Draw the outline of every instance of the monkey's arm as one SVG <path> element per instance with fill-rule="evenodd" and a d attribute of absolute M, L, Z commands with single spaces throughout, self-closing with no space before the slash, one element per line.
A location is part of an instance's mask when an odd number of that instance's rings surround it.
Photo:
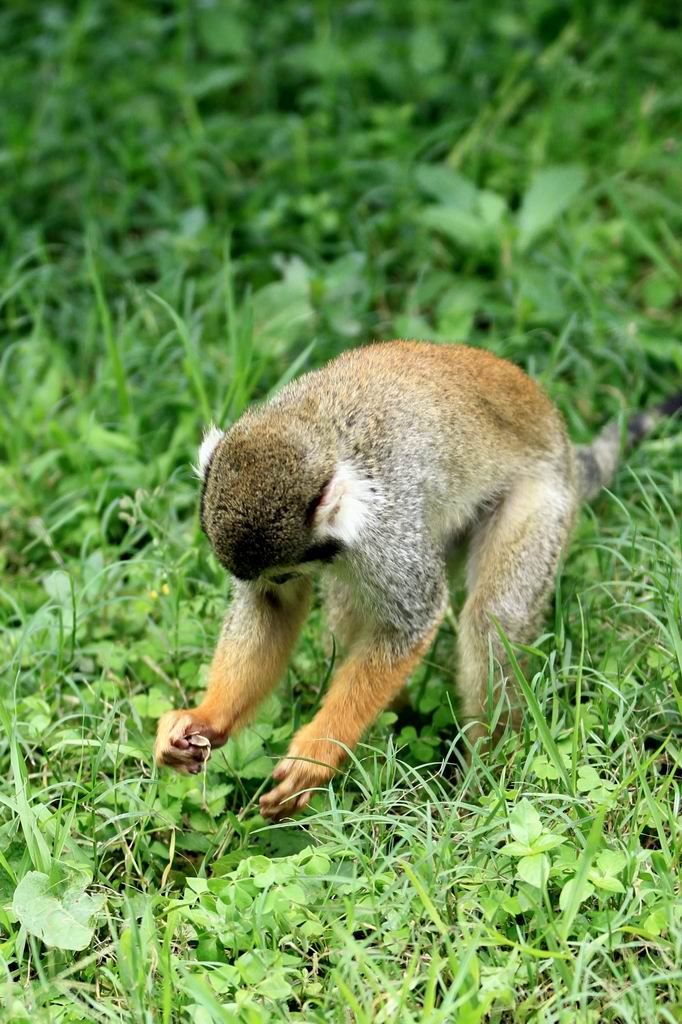
<path fill-rule="evenodd" d="M 379 646 L 365 648 L 350 657 L 337 671 L 321 709 L 311 722 L 300 729 L 294 737 L 286 757 L 274 771 L 273 777 L 279 784 L 260 799 L 260 809 L 263 816 L 275 819 L 292 815 L 306 806 L 312 795 L 311 789 L 325 785 L 347 757 L 347 749 L 353 749 L 381 711 L 386 707 L 403 686 L 407 677 L 427 649 L 435 631 L 435 627 L 407 654 L 395 655 Z"/>
<path fill-rule="evenodd" d="M 441 564 L 419 551 L 414 551 L 410 563 L 397 566 L 382 563 L 381 597 L 378 590 L 371 606 L 394 612 L 387 618 L 367 623 L 368 613 L 357 607 L 352 620 L 365 624 L 347 659 L 339 668 L 317 715 L 295 735 L 287 755 L 272 775 L 279 785 L 261 798 L 260 809 L 264 816 L 274 818 L 291 815 L 305 806 L 313 794 L 309 790 L 326 784 L 379 714 L 397 694 L 431 642 L 446 606 L 447 589 Z M 410 593 L 409 608 L 405 603 L 405 592 Z"/>
<path fill-rule="evenodd" d="M 194 774 L 200 770 L 208 749 L 205 744 L 193 742 L 192 737 L 197 735 L 209 741 L 211 747 L 219 747 L 248 720 L 264 697 L 271 691 L 281 677 L 309 604 L 311 585 L 308 579 L 296 579 L 280 587 L 267 589 L 251 584 L 239 585 L 221 633 L 211 665 L 206 695 L 197 708 L 167 712 L 159 721 L 155 749 L 157 764 L 170 766 L 182 772 Z"/>

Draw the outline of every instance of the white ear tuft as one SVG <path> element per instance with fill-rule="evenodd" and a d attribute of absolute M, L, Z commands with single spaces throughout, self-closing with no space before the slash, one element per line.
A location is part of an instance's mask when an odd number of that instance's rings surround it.
<path fill-rule="evenodd" d="M 313 529 L 320 539 L 335 538 L 348 546 L 353 543 L 374 514 L 374 508 L 380 499 L 375 487 L 366 479 L 349 463 L 340 463 L 336 472 L 325 488 L 314 514 Z"/>
<path fill-rule="evenodd" d="M 201 480 L 203 480 L 214 453 L 216 446 L 224 436 L 224 432 L 222 431 L 213 424 L 204 430 L 203 439 L 198 451 L 198 465 L 193 467 L 196 476 Z"/>

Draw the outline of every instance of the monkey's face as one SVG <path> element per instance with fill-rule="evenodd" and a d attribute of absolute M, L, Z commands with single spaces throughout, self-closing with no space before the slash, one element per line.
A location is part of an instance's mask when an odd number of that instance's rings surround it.
<path fill-rule="evenodd" d="M 302 430 L 278 429 L 278 424 L 250 422 L 247 416 L 224 435 L 208 435 L 214 441 L 210 449 L 200 449 L 200 468 L 203 478 L 201 502 L 201 524 L 221 564 L 240 580 L 253 580 L 280 567 L 286 569 L 331 554 L 323 545 L 316 544 L 313 529 L 315 510 L 333 469 L 333 462 Z"/>

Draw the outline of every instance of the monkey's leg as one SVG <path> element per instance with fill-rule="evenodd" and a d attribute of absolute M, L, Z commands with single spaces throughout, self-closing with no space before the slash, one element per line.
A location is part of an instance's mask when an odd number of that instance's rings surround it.
<path fill-rule="evenodd" d="M 503 645 L 491 617 L 496 619 L 511 642 L 524 643 L 532 640 L 539 627 L 544 610 L 552 592 L 561 550 L 568 538 L 573 520 L 576 501 L 569 471 L 565 479 L 559 475 L 544 479 L 524 479 L 517 482 L 495 511 L 474 529 L 467 569 L 469 595 L 461 614 L 459 625 L 459 662 L 458 688 L 461 699 L 461 710 L 470 743 L 487 734 L 490 715 L 501 695 L 511 706 L 511 712 L 503 716 L 499 732 L 509 718 L 518 727 L 521 711 L 514 686 L 507 677 L 505 690 L 499 682 L 493 687 L 493 707 L 488 707 L 489 645 L 505 673 L 506 661 Z"/>
<path fill-rule="evenodd" d="M 155 746 L 155 758 L 158 764 L 171 766 L 179 771 L 193 774 L 199 772 L 210 748 L 200 741 L 193 743 L 193 737 L 199 736 L 209 741 L 211 748 L 222 746 L 229 736 L 247 721 L 263 698 L 273 689 L 281 676 L 309 605 L 311 585 L 308 579 L 296 579 L 281 586 L 267 589 L 249 584 L 239 585 L 222 629 L 210 669 L 206 695 L 197 708 L 167 712 L 159 721 Z"/>
<path fill-rule="evenodd" d="M 326 784 L 347 756 L 347 748 L 353 748 L 378 715 L 403 687 L 407 677 L 427 649 L 437 627 L 437 622 L 407 654 L 393 655 L 389 646 L 366 643 L 343 663 L 336 674 L 320 710 L 313 720 L 298 731 L 285 758 L 276 768 L 272 776 L 280 784 L 260 799 L 260 810 L 265 817 L 278 818 L 291 815 L 305 806 L 313 794 L 303 791 Z"/>

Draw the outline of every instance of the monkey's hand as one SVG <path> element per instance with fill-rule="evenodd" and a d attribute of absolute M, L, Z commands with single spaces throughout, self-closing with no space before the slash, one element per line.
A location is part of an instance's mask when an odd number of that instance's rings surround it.
<path fill-rule="evenodd" d="M 307 806 L 316 788 L 326 785 L 346 757 L 345 746 L 330 739 L 315 738 L 309 731 L 310 725 L 299 731 L 293 741 L 286 756 L 278 765 L 273 773 L 273 779 L 280 784 L 260 798 L 260 812 L 264 817 L 276 820 L 294 815 Z"/>
<path fill-rule="evenodd" d="M 227 732 L 220 732 L 195 710 L 186 709 L 166 712 L 159 720 L 154 752 L 155 760 L 159 766 L 169 766 L 182 773 L 189 774 L 198 774 L 210 756 L 212 749 L 223 745 L 227 739 Z"/>

